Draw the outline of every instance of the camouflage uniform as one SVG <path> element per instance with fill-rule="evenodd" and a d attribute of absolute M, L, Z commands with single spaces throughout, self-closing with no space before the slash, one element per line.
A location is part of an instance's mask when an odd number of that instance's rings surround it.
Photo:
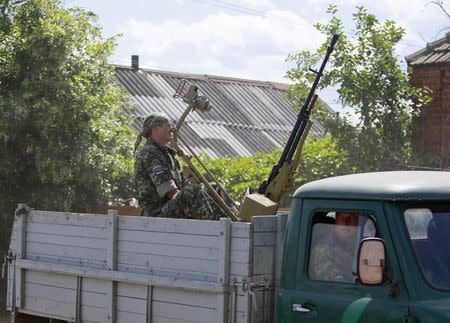
<path fill-rule="evenodd" d="M 314 246 L 310 256 L 309 273 L 310 278 L 316 280 L 348 282 L 353 282 L 352 267 L 353 263 L 354 241 L 342 241 L 333 234 L 331 237 L 325 238 L 315 246 Z"/>
<path fill-rule="evenodd" d="M 135 172 L 134 181 L 137 197 L 141 211 L 141 215 L 146 216 L 171 217 L 180 218 L 195 218 L 212 220 L 216 220 L 221 217 L 225 216 L 220 208 L 204 190 L 199 185 L 188 183 L 181 172 L 179 163 L 175 156 L 175 151 L 171 148 L 167 146 L 161 146 L 155 142 L 149 137 L 146 142 L 137 155 L 135 159 Z M 176 189 L 179 190 L 178 194 L 171 199 L 166 196 L 167 193 Z"/>

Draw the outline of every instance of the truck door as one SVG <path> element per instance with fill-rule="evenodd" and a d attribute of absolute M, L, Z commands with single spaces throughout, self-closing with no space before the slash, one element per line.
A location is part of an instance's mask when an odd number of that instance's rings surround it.
<path fill-rule="evenodd" d="M 347 201 L 327 200 L 304 200 L 302 214 L 300 221 L 300 231 L 298 243 L 295 289 L 290 295 L 290 303 L 284 302 L 286 314 L 280 322 L 401 322 L 408 317 L 408 296 L 391 240 L 384 213 L 380 202 Z M 362 238 L 376 236 L 385 240 L 387 277 L 380 285 L 365 286 L 358 282 L 356 275 L 356 260 L 359 243 Z"/>

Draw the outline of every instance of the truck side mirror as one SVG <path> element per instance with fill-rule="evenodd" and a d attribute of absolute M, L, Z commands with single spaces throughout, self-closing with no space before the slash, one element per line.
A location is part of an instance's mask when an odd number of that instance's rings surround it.
<path fill-rule="evenodd" d="M 358 252 L 358 265 L 357 270 L 358 276 L 362 284 L 371 285 L 377 285 L 382 283 L 385 264 L 386 253 L 384 241 L 379 238 L 368 238 L 361 240 Z"/>

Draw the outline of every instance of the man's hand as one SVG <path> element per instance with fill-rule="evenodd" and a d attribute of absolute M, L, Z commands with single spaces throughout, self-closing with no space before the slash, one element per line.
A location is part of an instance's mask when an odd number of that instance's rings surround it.
<path fill-rule="evenodd" d="M 178 189 L 174 189 L 174 190 L 167 192 L 166 195 L 168 197 L 171 199 L 173 199 L 179 192 L 179 190 Z"/>

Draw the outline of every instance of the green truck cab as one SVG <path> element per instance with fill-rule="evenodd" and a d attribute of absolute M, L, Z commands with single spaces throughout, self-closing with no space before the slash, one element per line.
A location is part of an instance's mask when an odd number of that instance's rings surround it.
<path fill-rule="evenodd" d="M 293 196 L 291 212 L 288 218 L 282 263 L 280 288 L 277 297 L 276 319 L 277 323 L 296 322 L 450 322 L 450 172 L 403 171 L 359 174 L 330 178 L 312 182 L 300 187 Z M 357 217 L 357 224 L 347 228 L 351 233 L 345 245 L 340 239 L 337 231 L 342 229 L 342 225 L 336 224 L 336 213 L 351 213 Z"/>

